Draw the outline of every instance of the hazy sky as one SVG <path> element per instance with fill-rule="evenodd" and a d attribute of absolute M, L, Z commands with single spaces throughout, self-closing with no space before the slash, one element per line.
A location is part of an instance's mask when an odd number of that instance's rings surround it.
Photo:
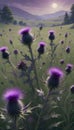
<path fill-rule="evenodd" d="M 25 10 L 33 14 L 38 14 L 38 15 L 51 13 L 61 10 L 70 10 L 72 4 L 74 4 L 74 0 L 0 0 L 0 4 L 6 4 L 17 7 L 23 10 Z"/>

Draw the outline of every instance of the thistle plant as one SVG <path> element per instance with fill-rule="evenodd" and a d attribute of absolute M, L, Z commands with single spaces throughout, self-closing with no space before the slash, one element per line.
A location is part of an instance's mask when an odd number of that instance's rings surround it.
<path fill-rule="evenodd" d="M 31 65 L 32 64 L 35 76 L 38 88 L 39 88 L 39 83 L 37 73 L 35 62 L 35 60 L 33 54 L 31 45 L 32 45 L 34 39 L 33 36 L 28 32 L 30 32 L 30 28 L 26 28 L 22 30 L 21 29 L 19 33 L 22 35 L 22 38 L 21 42 L 28 47 L 31 57 L 31 63 L 32 61 Z"/>
<path fill-rule="evenodd" d="M 59 44 L 54 44 L 54 42 L 53 42 L 55 39 L 55 34 L 54 30 L 51 30 L 47 33 L 49 33 L 48 37 L 50 41 L 50 59 L 51 59 L 50 64 L 52 67 L 55 57 L 55 52 Z"/>

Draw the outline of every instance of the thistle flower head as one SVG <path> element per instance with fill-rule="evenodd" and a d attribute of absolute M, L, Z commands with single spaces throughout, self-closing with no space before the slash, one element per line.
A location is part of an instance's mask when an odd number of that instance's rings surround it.
<path fill-rule="evenodd" d="M 9 42 L 12 46 L 13 42 L 10 38 Z"/>
<path fill-rule="evenodd" d="M 43 29 L 43 25 L 40 25 L 39 30 L 42 30 Z"/>
<path fill-rule="evenodd" d="M 0 50 L 2 53 L 2 58 L 5 59 L 9 59 L 9 52 L 7 51 L 8 47 L 4 46 L 0 48 Z"/>
<path fill-rule="evenodd" d="M 66 49 L 66 53 L 70 53 L 70 47 L 69 45 Z"/>
<path fill-rule="evenodd" d="M 22 61 L 17 65 L 17 67 L 18 69 L 26 71 L 27 67 L 26 63 Z"/>
<path fill-rule="evenodd" d="M 69 74 L 71 73 L 73 66 L 72 64 L 67 64 L 66 68 L 65 69 L 66 73 Z"/>
<path fill-rule="evenodd" d="M 47 33 L 49 33 L 49 38 L 52 42 L 55 38 L 55 35 L 54 30 L 51 30 Z"/>
<path fill-rule="evenodd" d="M 16 56 L 18 54 L 18 50 L 16 49 L 13 51 Z"/>
<path fill-rule="evenodd" d="M 19 33 L 20 34 L 22 35 L 21 41 L 23 44 L 28 46 L 29 47 L 30 47 L 34 39 L 35 38 L 31 35 L 33 34 L 30 34 L 30 28 L 28 27 L 25 28 L 20 30 Z"/>
<path fill-rule="evenodd" d="M 18 89 L 14 88 L 13 89 L 9 89 L 4 93 L 3 97 L 7 102 L 6 108 L 7 112 L 12 118 L 17 117 L 15 118 L 19 117 L 19 116 L 23 110 L 23 104 L 21 100 L 19 100 L 23 98 L 22 92 Z"/>
<path fill-rule="evenodd" d="M 60 78 L 63 77 L 63 73 L 62 70 L 61 70 L 57 68 L 50 68 L 48 72 L 50 76 L 48 76 L 46 82 L 48 86 L 48 88 L 52 89 L 50 90 L 57 88 L 59 85 Z"/>
<path fill-rule="evenodd" d="M 64 44 L 64 41 L 62 40 L 59 42 L 62 44 Z"/>
<path fill-rule="evenodd" d="M 70 88 L 72 94 L 74 94 L 74 86 L 73 84 Z"/>
<path fill-rule="evenodd" d="M 45 50 L 44 48 L 46 44 L 44 42 L 41 42 L 40 41 L 39 46 L 37 50 L 39 54 L 39 56 L 43 54 Z"/>
<path fill-rule="evenodd" d="M 64 59 L 61 59 L 60 62 L 60 64 L 64 64 Z"/>
<path fill-rule="evenodd" d="M 68 33 L 65 33 L 65 38 L 69 37 L 68 36 Z"/>

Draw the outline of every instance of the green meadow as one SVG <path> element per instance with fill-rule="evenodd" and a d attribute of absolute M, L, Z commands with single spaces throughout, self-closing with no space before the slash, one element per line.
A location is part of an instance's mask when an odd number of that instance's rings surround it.
<path fill-rule="evenodd" d="M 37 47 L 38 49 L 39 42 L 43 41 L 44 42 L 46 43 L 45 52 L 41 57 L 42 58 L 37 59 L 35 63 L 36 66 L 39 83 L 40 89 L 42 89 L 46 95 L 48 92 L 48 88 L 45 82 L 48 75 L 48 72 L 49 68 L 53 67 L 57 67 L 61 69 L 64 73 L 64 75 L 63 80 L 62 80 L 60 85 L 59 90 L 64 91 L 62 95 L 62 97 L 58 111 L 60 114 L 60 110 L 61 110 L 61 114 L 63 118 L 63 121 L 65 117 L 65 119 L 66 127 L 63 129 L 55 129 L 58 130 L 74 130 L 72 129 L 66 129 L 71 127 L 69 125 L 67 128 L 67 124 L 69 120 L 67 120 L 68 116 L 64 117 L 65 116 L 61 108 L 66 111 L 69 105 L 68 103 L 67 106 L 64 106 L 64 102 L 67 96 L 70 92 L 70 86 L 73 85 L 74 85 L 74 68 L 73 66 L 72 71 L 70 74 L 66 75 L 65 69 L 67 64 L 71 64 L 74 65 L 74 28 L 71 27 L 73 26 L 71 23 L 70 25 L 49 27 L 43 27 L 42 31 L 41 29 L 40 31 L 38 27 L 31 27 L 31 33 L 33 34 L 34 38 L 33 44 L 32 45 L 32 49 L 34 57 L 35 58 L 39 57 L 38 56 Z M 34 105 L 38 105 L 38 101 L 42 102 L 41 101 L 41 100 L 33 95 L 32 90 L 30 83 L 26 82 L 26 77 L 24 72 L 22 76 L 21 75 L 21 70 L 18 70 L 17 65 L 18 65 L 20 61 L 24 61 L 27 65 L 28 66 L 30 65 L 30 61 L 29 61 L 23 57 L 26 55 L 30 57 L 30 55 L 28 47 L 22 44 L 21 41 L 21 37 L 19 34 L 19 30 L 25 27 L 10 24 L 8 25 L 0 24 L 0 47 L 4 46 L 8 46 L 9 58 L 10 63 L 5 59 L 2 58 L 2 54 L 0 51 L 0 100 L 0 106 L 3 107 L 4 103 L 2 97 L 3 92 L 7 89 L 15 87 L 19 87 L 24 93 L 25 94 L 24 103 L 27 104 L 30 102 L 34 104 Z M 48 34 L 49 30 L 54 30 L 55 34 L 55 39 L 53 42 L 57 47 L 54 53 L 54 56 L 53 61 L 51 64 L 52 58 L 50 54 L 51 52 L 50 40 L 48 38 Z M 68 53 L 67 54 L 66 49 L 69 45 L 70 49 L 70 53 Z M 38 88 L 38 87 L 35 80 L 34 79 L 33 85 L 36 87 L 34 88 Z M 60 64 L 60 60 L 63 59 L 64 59 L 64 64 Z M 14 54 L 14 50 L 18 50 L 18 54 L 16 55 Z M 74 95 L 70 95 L 71 99 L 73 99 L 74 97 Z M 67 32 L 68 36 L 66 39 L 65 35 Z M 32 71 L 30 76 L 33 77 L 33 73 Z M 61 44 L 61 41 L 64 41 L 64 44 Z M 53 99 L 51 98 L 50 99 L 53 103 Z M 12 43 L 11 45 L 10 41 L 11 39 Z M 54 96 L 53 96 L 54 98 L 56 97 Z M 51 124 L 51 119 L 50 122 Z M 49 129 L 52 130 L 54 129 Z M 58 95 L 57 97 L 59 97 Z M 63 107 L 60 107 L 61 106 Z"/>
<path fill-rule="evenodd" d="M 35 39 L 32 45 L 32 48 L 34 56 L 37 57 L 38 53 L 37 50 L 38 44 L 40 41 L 44 41 L 46 43 L 46 47 L 45 52 L 37 62 L 36 60 L 37 71 L 41 88 L 42 88 L 46 91 L 47 91 L 47 87 L 43 84 L 42 79 L 42 78 L 46 80 L 47 72 L 49 68 L 51 66 L 50 62 L 51 58 L 49 54 L 50 52 L 50 42 L 48 38 L 48 31 L 50 30 L 54 30 L 55 32 L 55 39 L 54 41 L 55 45 L 59 44 L 55 52 L 56 57 L 55 55 L 54 61 L 52 65 L 60 68 L 65 72 L 65 68 L 68 63 L 74 64 L 74 29 L 71 29 L 72 25 L 65 25 L 67 26 L 62 26 L 62 29 L 61 26 L 51 27 L 45 27 L 40 31 L 38 27 L 33 27 L 31 31 L 34 36 Z M 13 25 L 4 25 L 0 24 L 0 34 L 2 34 L 2 36 L 0 36 L 0 47 L 5 46 L 7 46 L 10 56 L 10 61 L 11 61 L 13 65 L 11 66 L 10 64 L 6 63 L 6 60 L 2 59 L 1 52 L 0 53 L 0 98 L 1 98 L 3 91 L 7 88 L 14 87 L 12 86 L 17 86 L 27 91 L 29 90 L 30 86 L 26 84 L 23 83 L 24 79 L 20 78 L 17 76 L 15 75 L 19 73 L 18 69 L 17 71 L 17 66 L 20 61 L 20 60 L 24 60 L 24 58 L 21 54 L 21 50 L 25 56 L 25 54 L 29 55 L 29 51 L 27 47 L 20 42 L 20 38 L 21 38 L 19 34 L 19 30 L 24 27 Z M 66 88 L 69 88 L 70 86 L 70 85 L 74 84 L 74 70 L 72 70 L 72 73 L 67 78 L 64 85 L 65 85 Z M 71 51 L 68 55 L 65 50 L 67 46 L 70 46 L 71 50 Z M 18 50 L 18 54 L 17 57 L 14 53 L 14 50 L 16 49 Z M 60 60 L 63 59 L 64 59 L 65 63 L 62 65 L 60 64 Z M 66 39 L 65 37 L 65 33 L 68 33 L 68 37 Z M 13 44 L 13 45 L 10 44 L 10 40 L 12 40 Z M 64 43 L 62 46 L 61 42 L 63 39 Z M 2 103 L 2 99 L 0 102 L 1 103 Z M 30 64 L 27 62 L 26 60 L 27 64 Z M 8 30 L 11 29 L 11 31 Z M 45 63 L 44 65 L 42 64 Z M 35 86 L 36 88 L 36 83 Z M 14 73 L 16 74 L 13 74 Z"/>

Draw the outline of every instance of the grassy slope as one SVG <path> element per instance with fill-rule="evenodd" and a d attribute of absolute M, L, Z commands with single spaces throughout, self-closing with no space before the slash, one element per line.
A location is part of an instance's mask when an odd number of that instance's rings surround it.
<path fill-rule="evenodd" d="M 47 44 L 45 53 L 39 61 L 37 61 L 37 68 L 39 79 L 43 78 L 46 79 L 47 73 L 47 71 L 50 65 L 50 56 L 48 54 L 50 48 L 49 43 L 50 41 L 48 39 L 48 31 L 52 29 L 55 30 L 56 39 L 54 40 L 55 44 L 60 43 L 61 40 L 64 40 L 65 42 L 65 44 L 63 45 L 60 44 L 56 51 L 56 56 L 55 61 L 53 66 L 55 66 L 59 67 L 64 70 L 66 66 L 67 63 L 71 63 L 74 64 L 74 40 L 73 42 L 74 36 L 74 30 L 69 28 L 73 25 L 68 25 L 70 26 L 63 26 L 61 30 L 60 26 L 56 27 L 49 28 L 51 27 L 44 28 L 39 33 L 39 29 L 37 28 L 32 28 L 32 33 L 35 35 L 36 39 L 33 44 L 32 46 L 33 50 L 34 56 L 37 56 L 37 51 L 38 44 L 40 41 L 44 41 Z M 2 37 L 0 37 L 0 47 L 3 46 L 8 46 L 10 54 L 10 59 L 14 64 L 16 66 L 20 60 L 20 59 L 24 59 L 23 58 L 20 54 L 21 49 L 22 50 L 24 54 L 29 53 L 27 47 L 23 46 L 20 42 L 19 40 L 20 36 L 19 36 L 18 32 L 21 27 L 12 25 L 0 25 L 0 34 L 2 34 Z M 7 88 L 15 86 L 19 86 L 21 88 L 26 91 L 28 91 L 28 95 L 30 90 L 29 88 L 30 86 L 24 84 L 22 77 L 20 80 L 17 76 L 17 79 L 16 76 L 13 76 L 11 71 L 12 69 L 10 65 L 9 64 L 5 64 L 5 60 L 2 59 L 0 54 L 0 87 L 0 98 L 1 98 L 3 91 Z M 74 80 L 73 75 L 74 75 L 74 71 L 72 71 L 72 73 L 67 78 L 64 85 L 67 87 L 68 87 L 73 84 L 74 84 Z M 71 53 L 70 54 L 66 54 L 65 49 L 67 45 L 70 45 L 71 49 Z M 13 53 L 14 48 L 19 50 L 19 55 L 18 53 L 17 60 Z M 65 64 L 64 65 L 60 65 L 59 60 L 61 59 L 64 58 L 65 62 Z M 13 42 L 14 47 L 13 49 L 12 44 L 11 46 L 9 42 L 10 38 Z M 67 31 L 68 35 L 68 39 L 67 37 L 66 41 L 64 36 Z M 42 80 L 40 80 L 40 84 L 45 90 L 45 87 L 41 81 Z M 17 72 L 16 68 L 12 71 L 14 72 L 14 70 Z M 13 30 L 9 31 L 10 27 Z M 45 62 L 45 65 L 42 65 L 43 62 Z M 2 103 L 2 99 L 1 101 L 0 103 Z M 42 67 L 42 68 L 40 67 L 41 65 Z M 3 69 L 3 74 L 2 72 Z M 38 34 L 40 33 L 40 35 Z M 15 82 L 12 82 L 13 81 Z"/>

